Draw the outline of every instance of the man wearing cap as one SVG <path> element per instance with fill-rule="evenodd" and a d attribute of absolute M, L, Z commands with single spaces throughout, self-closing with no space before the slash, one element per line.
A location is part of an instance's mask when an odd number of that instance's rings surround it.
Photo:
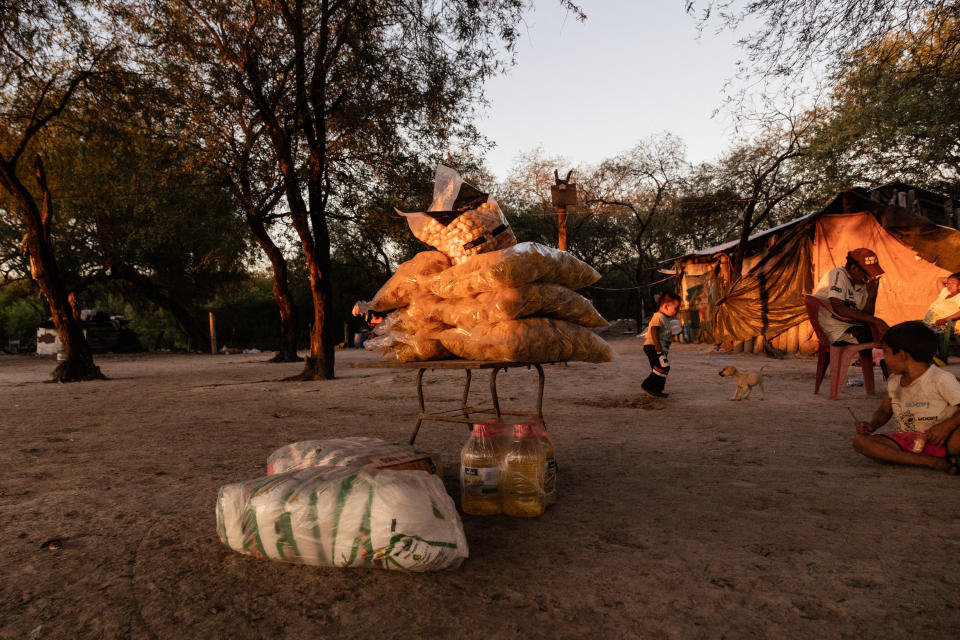
<path fill-rule="evenodd" d="M 878 262 L 876 254 L 868 248 L 857 248 L 847 254 L 845 267 L 837 267 L 829 271 L 826 285 L 814 294 L 826 303 L 833 313 L 821 308 L 819 317 L 821 326 L 834 345 L 853 344 L 873 341 L 873 327 L 880 336 L 889 328 L 885 322 L 874 315 L 880 276 L 884 273 Z"/>

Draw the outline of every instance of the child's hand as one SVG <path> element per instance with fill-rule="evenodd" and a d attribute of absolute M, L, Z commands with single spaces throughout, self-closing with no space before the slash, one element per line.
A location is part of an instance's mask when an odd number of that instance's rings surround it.
<path fill-rule="evenodd" d="M 946 441 L 954 430 L 954 427 L 948 422 L 941 422 L 929 428 L 926 432 L 926 439 L 928 443 L 937 446 L 945 446 Z"/>
<path fill-rule="evenodd" d="M 659 363 L 662 368 L 669 368 L 669 363 L 668 358 L 664 352 L 658 352 L 659 359 Z"/>
<path fill-rule="evenodd" d="M 855 427 L 856 425 L 856 433 L 864 435 L 869 435 L 873 433 L 875 429 L 870 423 L 862 421 L 857 421 Z"/>

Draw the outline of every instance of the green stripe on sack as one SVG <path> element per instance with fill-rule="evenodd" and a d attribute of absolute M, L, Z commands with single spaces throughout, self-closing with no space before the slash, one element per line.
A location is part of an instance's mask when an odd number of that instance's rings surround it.
<path fill-rule="evenodd" d="M 284 511 L 281 515 L 278 525 L 278 530 L 282 535 L 277 541 L 277 551 L 280 558 L 286 561 L 294 560 L 303 561 L 295 541 L 290 512 Z M 286 549 L 290 549 L 293 553 L 292 557 L 287 556 Z"/>
<path fill-rule="evenodd" d="M 404 538 L 408 538 L 422 542 L 434 547 L 443 547 L 455 549 L 459 547 L 456 543 L 443 541 L 431 541 L 418 536 L 401 534 L 397 534 L 390 539 L 390 548 L 392 548 L 397 541 Z"/>
<path fill-rule="evenodd" d="M 372 566 L 373 560 L 373 552 L 372 543 L 370 535 L 370 519 L 374 489 L 371 482 L 368 491 L 368 495 L 363 517 L 360 528 L 360 534 L 354 537 L 349 557 L 347 560 L 347 566 Z M 357 557 L 360 547 L 363 547 L 364 551 L 362 562 L 356 565 Z"/>
<path fill-rule="evenodd" d="M 222 486 L 218 495 L 216 514 L 217 518 L 217 531 L 222 543 L 229 546 L 223 508 L 223 502 L 224 490 Z"/>
<path fill-rule="evenodd" d="M 332 563 L 324 551 L 322 539 L 322 533 L 320 527 L 318 509 L 318 503 L 320 495 L 328 490 L 330 486 L 325 486 L 318 492 L 311 492 L 310 507 L 310 512 L 313 522 L 313 535 L 316 542 L 319 561 L 323 565 L 332 565 Z"/>
<path fill-rule="evenodd" d="M 270 486 L 278 482 L 277 476 L 265 478 L 265 481 L 253 489 L 245 505 L 247 531 L 243 532 L 249 536 L 249 537 L 243 541 L 243 548 L 245 552 L 256 556 L 259 551 L 259 557 L 267 557 L 259 532 L 259 528 L 256 516 L 256 512 L 251 503 L 253 498 L 265 492 Z M 256 550 L 251 547 L 250 542 L 256 542 Z"/>
<path fill-rule="evenodd" d="M 341 482 L 340 491 L 337 497 L 336 511 L 334 517 L 334 522 L 332 534 L 331 549 L 331 558 L 336 558 L 336 554 L 335 550 L 340 518 L 353 484 L 357 478 L 356 474 L 344 478 Z"/>

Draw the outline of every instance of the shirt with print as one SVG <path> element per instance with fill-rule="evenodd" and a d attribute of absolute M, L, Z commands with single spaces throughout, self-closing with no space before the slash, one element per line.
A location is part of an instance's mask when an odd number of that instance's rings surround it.
<path fill-rule="evenodd" d="M 661 350 L 665 352 L 669 350 L 672 339 L 672 333 L 670 323 L 670 318 L 658 311 L 653 315 L 647 328 L 646 336 L 644 345 L 651 345 L 656 346 L 651 329 L 657 326 Z"/>
<path fill-rule="evenodd" d="M 892 411 L 898 432 L 925 432 L 931 427 L 955 414 L 960 404 L 960 381 L 947 370 L 930 365 L 923 374 L 905 386 L 901 385 L 901 374 L 890 375 L 887 384 L 887 392 L 890 398 Z"/>
<path fill-rule="evenodd" d="M 815 293 L 816 297 L 824 301 L 827 306 L 832 308 L 829 298 L 839 298 L 845 306 L 863 311 L 866 306 L 869 294 L 864 284 L 854 284 L 845 268 L 837 267 L 828 272 L 825 283 L 821 282 L 821 288 Z M 835 317 L 828 310 L 821 307 L 819 311 L 819 319 L 821 326 L 831 342 L 840 341 L 844 333 L 857 323 L 848 322 Z"/>

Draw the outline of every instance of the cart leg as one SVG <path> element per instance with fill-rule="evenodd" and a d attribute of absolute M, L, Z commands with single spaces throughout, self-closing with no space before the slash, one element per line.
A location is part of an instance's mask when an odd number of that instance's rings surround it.
<path fill-rule="evenodd" d="M 413 445 L 418 433 L 420 427 L 422 423 L 425 412 L 424 403 L 424 399 L 422 387 L 422 381 L 423 375 L 426 369 L 422 368 L 418 370 L 417 383 L 417 389 L 419 405 L 419 412 L 417 422 L 412 432 L 408 444 Z"/>
<path fill-rule="evenodd" d="M 470 418 L 468 411 L 467 413 L 468 403 L 468 399 L 471 382 L 472 371 L 470 369 L 466 369 L 466 379 L 461 404 L 463 416 L 468 419 Z M 471 425 L 468 424 L 468 429 L 472 429 Z"/>
<path fill-rule="evenodd" d="M 497 418 L 501 418 L 501 415 L 498 397 L 496 385 L 496 377 L 500 368 L 493 368 L 491 372 L 490 385 L 491 395 L 493 406 L 495 410 Z"/>

